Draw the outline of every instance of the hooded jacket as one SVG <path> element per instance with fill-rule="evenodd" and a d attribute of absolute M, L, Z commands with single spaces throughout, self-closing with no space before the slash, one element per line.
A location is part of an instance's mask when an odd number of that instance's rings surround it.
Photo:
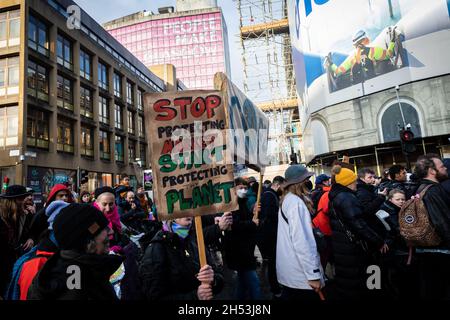
<path fill-rule="evenodd" d="M 49 226 L 48 221 L 48 217 L 45 212 L 46 209 L 55 199 L 56 194 L 61 191 L 66 191 L 68 194 L 68 203 L 73 203 L 74 201 L 72 194 L 66 186 L 62 184 L 56 184 L 51 190 L 43 208 L 36 213 L 33 218 L 31 225 L 31 236 L 35 243 L 39 241 L 41 236 L 43 232 L 47 230 Z"/>
<path fill-rule="evenodd" d="M 328 215 L 329 207 L 329 193 L 332 187 L 324 186 L 323 189 L 323 193 L 320 198 L 318 202 L 317 211 L 316 215 L 313 220 L 313 223 L 315 227 L 319 228 L 322 233 L 327 236 L 331 236 L 332 233 L 330 223 L 330 219 Z"/>

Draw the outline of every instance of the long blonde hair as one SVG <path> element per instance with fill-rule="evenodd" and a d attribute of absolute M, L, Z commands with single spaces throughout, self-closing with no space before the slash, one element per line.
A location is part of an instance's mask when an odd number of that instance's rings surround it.
<path fill-rule="evenodd" d="M 309 180 L 306 180 L 302 181 L 302 182 L 288 186 L 287 188 L 283 188 L 283 194 L 281 200 L 281 204 L 288 193 L 291 193 L 299 197 L 305 204 L 310 213 L 312 214 L 314 213 L 313 204 L 312 200 L 309 197 L 309 190 L 305 183 Z"/>

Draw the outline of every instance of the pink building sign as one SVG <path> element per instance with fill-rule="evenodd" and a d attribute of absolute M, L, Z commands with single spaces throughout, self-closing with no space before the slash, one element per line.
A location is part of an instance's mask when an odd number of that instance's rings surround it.
<path fill-rule="evenodd" d="M 175 65 L 177 72 L 177 77 L 190 89 L 213 89 L 213 77 L 216 72 L 226 72 L 226 54 L 224 33 L 226 33 L 222 24 L 222 14 L 218 12 L 146 21 L 108 31 L 120 42 L 147 66 L 169 63 Z"/>

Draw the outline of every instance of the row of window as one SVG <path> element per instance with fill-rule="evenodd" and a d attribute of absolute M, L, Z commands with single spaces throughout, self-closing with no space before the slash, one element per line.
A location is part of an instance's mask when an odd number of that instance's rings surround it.
<path fill-rule="evenodd" d="M 49 56 L 48 27 L 43 23 L 34 17 L 30 15 L 28 38 L 28 43 L 30 48 L 44 55 Z M 73 49 L 72 42 L 61 34 L 58 34 L 56 47 L 57 63 L 62 66 L 74 72 L 73 59 Z M 80 49 L 80 59 L 79 64 L 80 76 L 89 81 L 92 81 L 92 57 L 85 49 Z M 105 63 L 99 62 L 98 65 L 98 86 L 105 90 L 109 90 L 108 75 L 108 67 Z M 122 85 L 122 76 L 116 72 L 114 72 L 113 77 L 114 95 L 120 98 L 123 96 Z M 128 81 L 127 82 L 127 103 L 134 104 L 134 84 Z M 142 100 L 143 91 L 139 89 L 138 92 L 138 108 L 142 109 L 143 105 Z"/>
<path fill-rule="evenodd" d="M 28 66 L 28 74 L 27 78 L 28 88 L 28 94 L 41 100 L 49 102 L 49 85 L 48 72 L 46 68 L 30 60 Z M 73 91 L 73 82 L 69 79 L 61 75 L 57 75 L 57 103 L 58 107 L 72 111 L 74 110 Z M 93 118 L 94 114 L 93 109 L 93 100 L 92 91 L 86 87 L 80 86 L 80 114 L 89 118 Z M 99 95 L 98 105 L 99 117 L 99 121 L 109 126 L 109 106 L 108 99 Z M 123 108 L 119 105 L 115 104 L 115 127 L 122 130 L 124 126 Z M 128 133 L 136 134 L 134 119 L 135 113 L 128 110 Z M 138 132 L 139 136 L 144 137 L 144 121 L 142 116 L 138 116 Z M 142 111 L 143 99 L 142 93 L 139 99 Z M 0 91 L 1 89 L 1 81 L 0 83 Z M 1 59 L 0 64 L 1 67 Z"/>
<path fill-rule="evenodd" d="M 45 149 L 49 149 L 49 114 L 43 111 L 30 108 L 28 112 L 27 123 L 27 146 Z M 18 145 L 18 128 L 17 107 L 0 108 L 0 146 Z M 57 151 L 69 153 L 74 153 L 74 134 L 73 123 L 67 120 L 62 119 L 58 119 L 57 130 Z M 81 126 L 81 131 L 80 152 L 82 156 L 94 157 L 94 131 L 91 127 Z M 110 160 L 111 156 L 110 139 L 112 135 L 108 132 L 103 130 L 99 130 L 99 146 L 100 158 L 104 160 Z M 124 148 L 125 142 L 124 137 L 116 135 L 115 139 L 114 156 L 116 161 L 120 162 L 124 162 Z M 136 142 L 129 140 L 128 145 L 129 162 L 134 162 L 136 158 Z M 139 143 L 141 159 L 145 162 L 145 144 Z"/>
<path fill-rule="evenodd" d="M 93 41 L 113 56 L 116 60 L 122 64 L 143 81 L 153 88 L 156 92 L 161 92 L 165 89 L 162 80 L 156 79 L 152 80 L 136 68 L 120 54 L 113 48 L 107 43 L 90 30 L 82 23 L 80 23 L 82 32 Z M 57 2 L 53 0 L 47 0 L 48 4 L 57 12 L 63 16 L 67 19 L 70 17 L 67 9 Z"/>
<path fill-rule="evenodd" d="M 0 48 L 10 47 L 14 46 L 18 46 L 20 43 L 20 10 L 12 10 L 14 11 L 0 12 Z"/>

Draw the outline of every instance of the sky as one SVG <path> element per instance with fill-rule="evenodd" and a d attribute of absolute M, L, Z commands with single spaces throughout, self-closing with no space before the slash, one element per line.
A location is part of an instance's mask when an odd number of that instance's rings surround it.
<path fill-rule="evenodd" d="M 157 14 L 159 7 L 171 6 L 175 6 L 177 0 L 88 0 L 74 0 L 80 7 L 99 23 L 102 24 L 108 21 L 143 10 L 152 11 Z M 241 56 L 241 50 L 239 42 L 239 20 L 236 2 L 231 0 L 218 0 L 218 4 L 222 9 L 228 29 L 228 33 L 231 69 L 233 82 L 242 89 L 243 77 Z"/>

